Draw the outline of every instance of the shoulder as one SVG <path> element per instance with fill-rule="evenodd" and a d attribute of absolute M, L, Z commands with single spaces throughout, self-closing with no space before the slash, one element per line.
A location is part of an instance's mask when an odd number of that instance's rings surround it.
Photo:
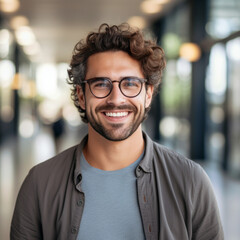
<path fill-rule="evenodd" d="M 152 170 L 158 174 L 158 173 L 165 176 L 168 176 L 173 179 L 180 180 L 180 178 L 189 178 L 193 179 L 195 174 L 202 175 L 203 171 L 200 165 L 191 160 L 179 153 L 162 145 L 158 143 L 153 141 L 148 135 L 144 133 L 144 136 L 146 145 L 145 152 L 145 156 L 141 164 L 142 168 L 148 170 Z"/>
<path fill-rule="evenodd" d="M 196 206 L 201 204 L 204 205 L 207 201 L 215 204 L 215 198 L 213 188 L 210 180 L 204 169 L 197 163 L 170 149 L 157 143 L 153 143 L 153 169 L 156 175 L 158 175 L 163 184 L 163 182 L 167 185 L 171 185 L 172 188 L 183 193 L 187 197 L 188 201 L 191 201 L 191 205 L 196 207 Z"/>
<path fill-rule="evenodd" d="M 67 167 L 71 165 L 78 146 L 79 145 L 77 145 L 68 149 L 49 159 L 33 167 L 30 171 L 31 172 L 35 172 L 40 174 L 43 175 L 55 172 L 58 172 L 65 171 Z"/>
<path fill-rule="evenodd" d="M 27 185 L 32 186 L 31 188 L 36 190 L 38 192 L 44 193 L 46 189 L 50 189 L 50 188 L 54 189 L 63 184 L 65 184 L 69 181 L 69 177 L 73 175 L 74 170 L 76 163 L 76 154 L 79 149 L 78 145 L 72 147 L 45 161 L 33 167 L 29 172 L 23 184 L 22 188 Z"/>
<path fill-rule="evenodd" d="M 153 157 L 154 161 L 158 162 L 162 165 L 166 166 L 167 167 L 171 167 L 178 168 L 178 171 L 183 170 L 185 171 L 186 169 L 200 171 L 201 167 L 200 165 L 184 156 L 176 151 L 162 145 L 155 142 L 153 142 Z"/>
<path fill-rule="evenodd" d="M 162 195 L 161 200 L 165 203 L 165 208 L 167 209 L 175 204 L 179 206 L 183 216 L 190 216 L 192 223 L 191 223 L 193 238 L 196 239 L 223 239 L 223 236 L 220 218 L 216 200 L 212 185 L 207 175 L 201 166 L 197 163 L 170 149 L 155 142 L 148 138 L 147 143 L 148 145 L 146 149 L 147 153 L 146 157 L 146 161 L 151 168 L 154 175 L 154 180 L 159 193 Z M 212 222 L 208 222 L 210 218 Z"/>
<path fill-rule="evenodd" d="M 42 173 L 46 173 L 44 172 L 51 173 L 56 172 L 58 173 L 65 170 L 77 162 L 75 160 L 80 157 L 80 154 L 83 148 L 87 141 L 88 137 L 89 136 L 85 136 L 81 141 L 80 143 L 76 145 L 69 148 L 53 157 L 33 167 L 31 170 L 32 171 Z"/>
<path fill-rule="evenodd" d="M 212 187 L 209 179 L 203 168 L 197 163 L 191 160 L 179 153 L 155 142 L 153 142 L 153 161 L 154 171 L 158 174 L 162 174 L 172 180 L 170 182 L 176 182 L 177 185 L 182 185 L 183 189 L 188 188 L 188 190 L 192 189 L 194 193 L 204 186 L 205 191 L 206 190 Z"/>

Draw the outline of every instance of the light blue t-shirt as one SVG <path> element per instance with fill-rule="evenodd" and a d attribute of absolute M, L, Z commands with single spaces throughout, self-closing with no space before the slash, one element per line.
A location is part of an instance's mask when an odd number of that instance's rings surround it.
<path fill-rule="evenodd" d="M 92 167 L 86 160 L 82 153 L 80 161 L 82 176 L 82 189 L 85 195 L 85 203 L 77 240 L 141 240 L 145 239 L 138 201 L 137 194 L 135 169 L 141 160 L 142 156 L 136 161 L 128 167 L 114 171 L 105 171 Z"/>

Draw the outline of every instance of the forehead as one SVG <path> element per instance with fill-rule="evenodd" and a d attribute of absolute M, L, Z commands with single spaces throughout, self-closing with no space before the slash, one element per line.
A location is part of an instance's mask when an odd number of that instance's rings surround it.
<path fill-rule="evenodd" d="M 91 55 L 88 59 L 87 66 L 86 78 L 98 77 L 103 76 L 109 77 L 130 76 L 134 76 L 143 77 L 141 66 L 140 62 L 133 58 L 127 53 L 123 51 L 105 51 L 107 52 L 102 52 Z"/>

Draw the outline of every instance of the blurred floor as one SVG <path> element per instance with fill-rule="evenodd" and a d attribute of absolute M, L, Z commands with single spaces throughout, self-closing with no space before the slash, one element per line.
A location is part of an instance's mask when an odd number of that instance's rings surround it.
<path fill-rule="evenodd" d="M 5 240 L 9 240 L 9 229 L 14 206 L 17 194 L 22 183 L 30 168 L 38 163 L 43 161 L 55 155 L 56 150 L 53 138 L 49 128 L 45 128 L 38 134 L 30 139 L 19 138 L 19 140 L 13 139 L 6 140 L 0 147 L 0 239 Z M 203 165 L 211 180 L 215 191 L 221 214 L 226 240 L 239 240 L 240 234 L 240 203 L 240 181 L 232 179 L 220 171 L 216 166 L 209 164 Z M 78 143 L 84 135 L 86 131 L 85 128 L 80 128 L 78 131 L 69 129 L 62 139 L 59 147 L 59 151 Z"/>

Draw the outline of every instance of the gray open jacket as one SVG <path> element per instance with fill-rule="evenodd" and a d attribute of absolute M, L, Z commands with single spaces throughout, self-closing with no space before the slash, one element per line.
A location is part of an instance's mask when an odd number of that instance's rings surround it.
<path fill-rule="evenodd" d="M 218 209 L 212 188 L 208 178 L 205 173 L 199 165 L 168 149 L 154 142 L 144 133 L 145 142 L 146 146 L 144 158 L 136 169 L 137 187 L 139 204 L 145 235 L 147 240 L 185 240 L 189 239 L 206 240 L 220 240 L 224 239 Z M 23 184 L 19 193 L 12 221 L 11 230 L 11 240 L 22 239 L 26 240 L 42 239 L 51 240 L 60 239 L 64 240 L 69 239 L 76 239 L 84 207 L 84 194 L 81 190 L 81 182 L 80 155 L 83 147 L 87 140 L 86 136 L 80 145 L 75 146 L 61 153 L 53 158 L 38 165 L 31 169 Z"/>

